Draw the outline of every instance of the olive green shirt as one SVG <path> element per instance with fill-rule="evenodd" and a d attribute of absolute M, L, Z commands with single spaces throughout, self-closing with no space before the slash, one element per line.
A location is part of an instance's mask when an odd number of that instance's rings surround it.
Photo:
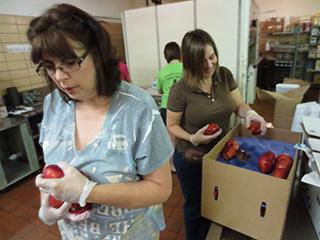
<path fill-rule="evenodd" d="M 214 74 L 212 78 L 213 86 L 211 94 L 206 93 L 198 88 L 193 88 L 189 87 L 184 79 L 183 79 L 172 86 L 169 96 L 168 101 L 167 109 L 174 112 L 183 112 L 180 125 L 183 129 L 191 134 L 194 133 L 207 124 L 214 122 L 220 126 L 223 131 L 219 138 L 212 141 L 208 144 L 200 144 L 198 148 L 206 152 L 207 152 L 225 135 L 229 128 L 229 122 L 231 114 L 237 109 L 236 104 L 232 98 L 230 92 L 236 89 L 237 85 L 231 72 L 226 67 L 220 67 L 219 72 Z M 182 139 L 177 139 L 176 149 L 181 153 L 194 146 L 190 142 Z"/>

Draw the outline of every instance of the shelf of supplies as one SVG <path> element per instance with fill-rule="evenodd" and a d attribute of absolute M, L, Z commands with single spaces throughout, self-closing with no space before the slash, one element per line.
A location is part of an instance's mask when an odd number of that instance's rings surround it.
<path fill-rule="evenodd" d="M 295 51 L 295 49 L 285 48 L 274 48 L 269 51 L 271 52 L 285 52 L 294 53 Z"/>
<path fill-rule="evenodd" d="M 313 73 L 320 73 L 320 68 L 319 70 L 315 69 L 307 69 L 306 72 Z"/>
<path fill-rule="evenodd" d="M 302 34 L 308 34 L 311 32 L 309 31 L 301 31 L 297 32 L 293 31 L 286 31 L 282 32 L 277 32 L 267 33 L 269 34 L 278 36 L 281 35 L 287 35 Z"/>

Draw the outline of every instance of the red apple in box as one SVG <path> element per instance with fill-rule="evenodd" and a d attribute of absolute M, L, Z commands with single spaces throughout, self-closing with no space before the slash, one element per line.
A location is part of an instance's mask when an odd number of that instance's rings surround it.
<path fill-rule="evenodd" d="M 284 153 L 279 155 L 278 156 L 276 159 L 276 166 L 274 167 L 278 168 L 282 168 L 288 170 L 288 172 L 289 172 L 293 164 L 293 161 L 291 157 L 287 154 Z"/>
<path fill-rule="evenodd" d="M 222 151 L 222 156 L 225 160 L 229 160 L 235 156 L 240 147 L 239 143 L 234 140 L 235 139 L 231 139 L 227 141 Z"/>
<path fill-rule="evenodd" d="M 49 165 L 45 167 L 43 171 L 43 178 L 61 178 L 65 175 L 64 174 L 62 170 L 59 166 L 55 165 Z M 64 202 L 56 199 L 52 196 L 50 194 L 49 199 L 49 205 L 55 208 L 60 208 Z"/>
<path fill-rule="evenodd" d="M 274 153 L 270 151 L 269 151 L 267 152 L 266 152 L 262 155 L 261 156 L 258 160 L 258 166 L 259 170 L 263 173 L 269 173 L 273 170 L 275 165 L 275 161 L 276 157 Z"/>
<path fill-rule="evenodd" d="M 292 158 L 287 154 L 284 153 L 279 155 L 278 156 L 275 161 L 275 169 L 272 174 L 272 176 L 273 176 L 285 179 L 287 178 L 290 172 L 293 162 Z"/>
<path fill-rule="evenodd" d="M 278 168 L 275 168 L 272 173 L 272 176 L 280 178 L 285 179 L 287 178 L 288 174 L 287 170 Z"/>
<path fill-rule="evenodd" d="M 219 125 L 218 125 L 214 123 L 210 123 L 206 130 L 205 129 L 204 135 L 212 135 L 218 131 L 219 131 L 220 128 Z"/>
<path fill-rule="evenodd" d="M 252 135 L 257 135 L 261 134 L 261 123 L 259 121 L 253 120 L 250 123 L 250 124 L 248 128 Z"/>

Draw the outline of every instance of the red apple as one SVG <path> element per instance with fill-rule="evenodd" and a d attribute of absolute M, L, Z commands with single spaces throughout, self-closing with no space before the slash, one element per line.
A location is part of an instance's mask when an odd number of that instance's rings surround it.
<path fill-rule="evenodd" d="M 235 139 L 231 139 L 227 141 L 222 151 L 222 156 L 225 160 L 229 160 L 235 156 L 240 147 L 239 143 L 234 140 Z"/>
<path fill-rule="evenodd" d="M 279 168 L 275 168 L 272 173 L 272 176 L 284 179 L 288 178 L 287 177 L 289 172 L 287 170 Z"/>
<path fill-rule="evenodd" d="M 43 171 L 43 178 L 62 178 L 64 175 L 63 171 L 59 166 L 55 165 L 49 165 L 45 167 Z M 64 202 L 56 199 L 52 196 L 50 194 L 49 199 L 49 205 L 55 208 L 60 208 Z"/>
<path fill-rule="evenodd" d="M 292 158 L 287 154 L 283 153 L 283 154 L 278 155 L 275 161 L 275 169 L 272 174 L 272 176 L 273 176 L 285 179 L 287 178 L 290 172 L 293 162 Z"/>
<path fill-rule="evenodd" d="M 267 152 L 266 152 L 262 155 L 261 156 L 258 160 L 258 166 L 259 170 L 263 173 L 270 173 L 274 169 L 275 163 L 275 154 L 273 152 L 269 151 Z"/>
<path fill-rule="evenodd" d="M 220 128 L 219 125 L 218 125 L 214 123 L 210 123 L 206 130 L 205 129 L 204 135 L 212 135 L 218 131 L 219 131 Z"/>
<path fill-rule="evenodd" d="M 250 123 L 250 124 L 248 128 L 252 135 L 259 135 L 261 132 L 261 123 L 259 121 L 253 120 Z"/>
<path fill-rule="evenodd" d="M 62 178 L 64 175 L 63 170 L 57 165 L 49 165 L 45 167 L 43 171 L 43 178 Z"/>
<path fill-rule="evenodd" d="M 289 172 L 293 164 L 293 160 L 291 158 L 288 154 L 283 153 L 283 154 L 278 155 L 276 159 L 276 166 L 274 167 L 278 168 L 282 168 L 285 169 Z"/>
<path fill-rule="evenodd" d="M 58 200 L 51 195 L 49 197 L 49 205 L 55 208 L 60 208 L 63 204 L 65 202 Z"/>
<path fill-rule="evenodd" d="M 88 210 L 91 210 L 92 208 L 92 204 L 90 203 L 85 203 L 87 204 L 83 207 L 79 206 L 81 205 L 77 203 L 73 203 L 70 208 L 69 211 L 71 213 L 76 214 L 80 214 Z"/>
<path fill-rule="evenodd" d="M 63 171 L 59 166 L 55 165 L 48 165 L 43 171 L 43 178 L 62 178 L 64 175 Z M 89 203 L 82 207 L 77 203 L 73 203 L 70 208 L 69 211 L 70 213 L 77 214 L 83 213 L 84 211 L 89 210 L 92 208 L 92 204 Z M 60 208 L 64 202 L 56 199 L 52 196 L 50 194 L 49 199 L 49 205 L 55 208 Z"/>

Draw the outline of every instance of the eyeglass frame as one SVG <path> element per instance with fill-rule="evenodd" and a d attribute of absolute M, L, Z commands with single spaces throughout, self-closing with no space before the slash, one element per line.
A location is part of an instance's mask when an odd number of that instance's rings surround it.
<path fill-rule="evenodd" d="M 68 74 L 78 71 L 81 69 L 81 65 L 84 61 L 87 56 L 88 56 L 89 52 L 89 50 L 86 50 L 81 56 L 77 58 L 76 62 L 79 66 L 80 67 L 76 70 L 72 71 L 65 71 L 65 67 L 64 69 L 63 66 L 65 63 L 61 63 L 60 65 L 56 67 L 54 65 L 54 73 L 52 75 L 47 72 L 45 68 L 46 67 L 43 67 L 47 75 L 51 77 L 56 73 L 57 69 L 61 69 L 59 70 L 63 72 L 63 73 Z M 43 74 L 41 74 L 41 65 L 45 62 L 41 62 L 37 67 L 35 71 L 36 71 L 38 75 L 43 76 Z"/>

